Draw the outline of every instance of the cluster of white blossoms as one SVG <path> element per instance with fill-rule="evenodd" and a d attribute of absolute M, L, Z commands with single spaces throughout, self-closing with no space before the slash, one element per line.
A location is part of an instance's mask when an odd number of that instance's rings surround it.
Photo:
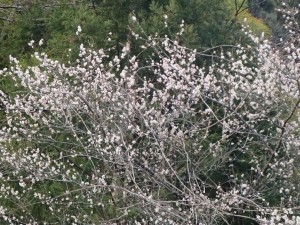
<path fill-rule="evenodd" d="M 228 51 L 222 50 L 220 54 L 212 55 L 211 64 L 204 63 L 201 53 L 186 48 L 167 38 L 157 38 L 149 36 L 140 51 L 150 51 L 149 58 L 145 60 L 125 49 L 121 56 L 112 54 L 104 49 L 94 50 L 81 45 L 77 63 L 64 64 L 51 59 L 45 53 L 35 53 L 34 57 L 40 61 L 38 66 L 23 68 L 17 59 L 11 58 L 13 67 L 0 71 L 0 75 L 13 78 L 19 91 L 11 95 L 0 92 L 0 100 L 4 110 L 6 122 L 1 125 L 0 136 L 1 173 L 0 184 L 0 217 L 12 224 L 17 223 L 34 224 L 45 220 L 63 224 L 94 224 L 115 222 L 119 224 L 217 224 L 221 221 L 247 219 L 263 224 L 298 224 L 299 195 L 300 186 L 297 182 L 298 177 L 300 149 L 300 122 L 299 117 L 300 91 L 299 54 L 286 57 L 282 51 L 273 47 L 270 42 L 251 37 L 255 46 L 236 46 Z M 38 207 L 47 211 L 47 219 L 35 214 L 31 209 Z M 295 53 L 299 52 L 299 48 L 290 40 L 285 47 Z M 79 26 L 77 33 L 82 32 Z"/>

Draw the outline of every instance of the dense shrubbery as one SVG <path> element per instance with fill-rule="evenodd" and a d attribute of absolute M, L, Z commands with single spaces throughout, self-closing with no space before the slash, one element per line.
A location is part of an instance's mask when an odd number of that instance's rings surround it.
<path fill-rule="evenodd" d="M 23 65 L 32 65 L 29 56 L 34 52 L 28 47 L 27 43 L 32 40 L 38 42 L 42 37 L 45 42 L 43 49 L 50 56 L 62 60 L 66 60 L 68 54 L 68 48 L 76 49 L 80 43 L 88 44 L 92 45 L 96 48 L 104 48 L 115 47 L 117 53 L 123 48 L 123 44 L 130 38 L 130 15 L 134 12 L 143 28 L 148 33 L 157 33 L 161 36 L 167 35 L 174 38 L 179 31 L 178 27 L 183 19 L 186 24 L 186 32 L 181 41 L 190 46 L 197 47 L 210 47 L 221 44 L 231 44 L 241 37 L 241 34 L 236 23 L 232 23 L 232 19 L 234 12 L 227 7 L 228 3 L 222 2 L 215 0 L 162 0 L 158 1 L 140 0 L 126 1 L 122 0 L 106 1 L 76 1 L 72 2 L 64 0 L 37 0 L 19 1 L 19 5 L 12 0 L 6 0 L 0 6 L 0 24 L 1 28 L 0 43 L 0 68 L 8 67 L 8 55 L 20 58 Z M 75 35 L 74 31 L 79 24 L 85 31 L 79 38 Z M 167 30 L 165 26 L 163 16 L 168 15 L 169 26 Z M 6 6 L 11 8 L 1 8 Z"/>

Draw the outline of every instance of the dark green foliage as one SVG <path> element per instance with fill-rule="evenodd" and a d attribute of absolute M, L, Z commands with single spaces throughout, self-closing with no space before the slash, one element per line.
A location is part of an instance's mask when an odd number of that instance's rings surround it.
<path fill-rule="evenodd" d="M 151 34 L 156 33 L 159 35 L 167 35 L 175 39 L 180 31 L 179 25 L 184 22 L 185 31 L 183 34 L 183 39 L 178 40 L 180 41 L 188 46 L 195 48 L 213 46 L 221 44 L 233 43 L 238 37 L 243 36 L 239 33 L 237 25 L 231 21 L 232 17 L 232 13 L 228 8 L 225 2 L 215 1 L 185 0 L 186 1 L 176 0 L 171 0 L 167 2 L 153 1 L 149 7 L 150 12 L 139 14 L 138 13 L 141 24 L 141 26 L 146 34 Z M 164 19 L 165 14 L 169 19 Z M 167 21 L 168 27 L 164 26 Z M 230 32 L 234 30 L 236 32 Z"/>
<path fill-rule="evenodd" d="M 28 60 L 33 51 L 26 43 L 34 39 L 36 47 L 40 39 L 44 39 L 45 44 L 41 47 L 52 57 L 66 61 L 70 59 L 68 55 L 76 55 L 76 47 L 80 43 L 94 46 L 95 48 L 110 47 L 114 49 L 118 52 L 122 49 L 130 34 L 129 26 L 133 25 L 130 18 L 133 13 L 138 17 L 141 26 L 146 35 L 157 33 L 163 35 L 169 35 L 175 39 L 180 30 L 179 26 L 184 19 L 185 23 L 185 30 L 182 41 L 189 46 L 194 47 L 203 47 L 212 46 L 220 44 L 233 43 L 241 34 L 237 32 L 239 28 L 231 23 L 232 12 L 228 11 L 225 2 L 203 0 L 161 0 L 157 1 L 145 0 L 136 0 L 126 1 L 122 0 L 108 1 L 84 1 L 80 3 L 71 4 L 67 1 L 58 1 L 52 2 L 38 0 L 33 4 L 25 3 L 21 5 L 21 10 L 11 9 L 15 14 L 14 21 L 0 21 L 3 25 L 1 29 L 0 42 L 0 69 L 9 65 L 8 58 L 9 54 L 23 59 L 25 65 L 31 64 Z M 165 28 L 163 16 L 168 15 L 168 28 Z M 75 34 L 78 26 L 82 26 L 82 33 L 78 36 Z M 74 50 L 73 53 L 69 53 L 69 48 Z M 108 42 L 108 36 L 112 39 Z M 108 34 L 112 32 L 110 36 Z"/>
<path fill-rule="evenodd" d="M 277 2 L 274 0 L 249 0 L 249 4 L 251 11 L 252 12 L 254 16 L 259 17 L 262 11 L 265 11 L 269 13 L 274 13 L 275 7 L 277 7 Z"/>

